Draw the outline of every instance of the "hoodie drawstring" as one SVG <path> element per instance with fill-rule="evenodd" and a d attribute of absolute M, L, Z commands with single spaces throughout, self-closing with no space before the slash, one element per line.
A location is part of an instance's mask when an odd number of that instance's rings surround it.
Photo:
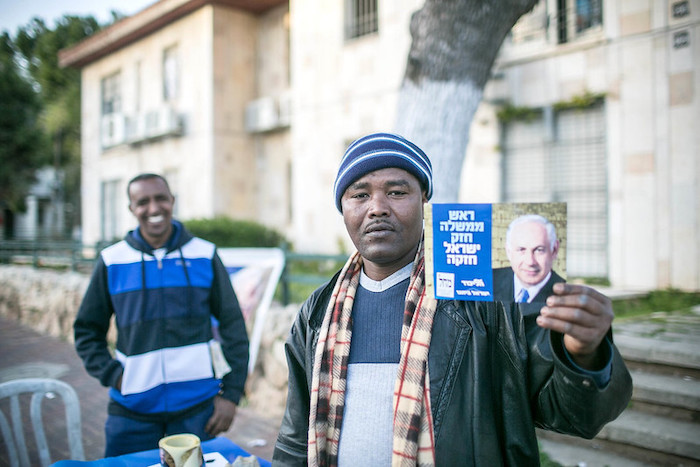
<path fill-rule="evenodd" d="M 182 262 L 183 269 L 187 283 L 187 297 L 188 311 L 193 311 L 192 287 L 185 258 L 182 252 L 181 248 L 177 248 Z"/>

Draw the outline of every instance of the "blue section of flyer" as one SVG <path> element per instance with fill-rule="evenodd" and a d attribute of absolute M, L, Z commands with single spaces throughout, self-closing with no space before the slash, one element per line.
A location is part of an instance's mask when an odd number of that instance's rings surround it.
<path fill-rule="evenodd" d="M 467 204 L 432 204 L 433 262 L 435 297 L 439 299 L 452 299 L 476 301 L 493 301 L 492 260 L 492 204 Z"/>

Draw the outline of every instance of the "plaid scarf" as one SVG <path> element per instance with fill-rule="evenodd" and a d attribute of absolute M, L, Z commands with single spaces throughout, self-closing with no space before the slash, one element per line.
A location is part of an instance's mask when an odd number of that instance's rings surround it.
<path fill-rule="evenodd" d="M 428 356 L 436 300 L 426 295 L 423 247 L 422 242 L 416 255 L 406 298 L 401 343 L 401 353 L 394 393 L 394 409 L 392 466 L 434 466 L 434 438 L 429 389 Z M 362 267 L 362 257 L 356 252 L 348 261 L 337 279 L 320 332 L 315 355 L 312 380 L 308 440 L 308 465 L 312 467 L 319 466 L 336 466 L 338 462 L 338 449 L 344 409 L 344 403 L 351 338 L 351 313 Z"/>

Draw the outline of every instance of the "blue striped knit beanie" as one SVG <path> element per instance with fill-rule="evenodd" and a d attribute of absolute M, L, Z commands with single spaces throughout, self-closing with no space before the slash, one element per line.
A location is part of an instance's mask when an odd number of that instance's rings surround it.
<path fill-rule="evenodd" d="M 376 170 L 387 168 L 399 168 L 405 170 L 415 176 L 426 191 L 427 199 L 430 199 L 433 193 L 432 174 L 432 165 L 426 154 L 417 146 L 399 135 L 387 133 L 376 133 L 359 138 L 349 146 L 344 155 L 334 185 L 334 195 L 337 209 L 342 213 L 341 198 L 348 186 L 365 175 Z"/>

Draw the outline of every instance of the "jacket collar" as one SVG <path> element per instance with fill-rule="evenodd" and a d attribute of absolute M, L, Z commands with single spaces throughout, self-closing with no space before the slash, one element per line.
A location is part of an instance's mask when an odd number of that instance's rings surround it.
<path fill-rule="evenodd" d="M 309 317 L 309 325 L 315 332 L 319 330 L 322 324 L 334 286 L 337 281 L 341 271 L 338 271 L 325 285 L 318 289 L 317 293 L 314 294 L 316 304 L 311 307 L 311 313 Z"/>
<path fill-rule="evenodd" d="M 176 220 L 172 221 L 173 228 L 172 232 L 164 247 L 168 253 L 181 247 L 193 237 L 182 224 Z M 125 241 L 134 248 L 144 253 L 153 254 L 153 247 L 147 243 L 147 242 L 140 233 L 140 229 L 138 227 L 130 232 L 125 236 Z"/>

